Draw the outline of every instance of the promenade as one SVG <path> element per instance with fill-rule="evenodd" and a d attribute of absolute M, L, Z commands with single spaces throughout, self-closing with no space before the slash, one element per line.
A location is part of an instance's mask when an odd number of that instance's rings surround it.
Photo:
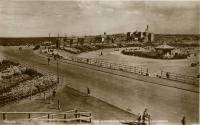
<path fill-rule="evenodd" d="M 187 116 L 188 123 L 198 123 L 198 103 L 199 105 L 198 97 L 199 93 L 193 91 L 193 88 L 189 88 L 188 85 L 184 84 L 179 85 L 180 83 L 169 80 L 165 80 L 161 79 L 158 83 L 162 83 L 173 84 L 177 84 L 179 88 L 173 87 L 157 84 L 154 82 L 146 82 L 147 79 L 158 81 L 158 78 L 154 79 L 154 78 L 150 79 L 149 77 L 135 74 L 128 74 L 133 78 L 127 77 L 128 73 L 123 72 L 94 66 L 86 64 L 71 62 L 60 62 L 59 66 L 60 68 L 60 73 L 66 78 L 66 82 L 71 83 L 67 85 L 81 92 L 86 92 L 86 88 L 89 87 L 91 91 L 91 95 L 106 102 L 118 107 L 122 109 L 135 114 L 143 111 L 145 107 L 149 109 L 149 111 L 155 120 L 168 120 L 174 123 L 179 122 L 182 116 L 183 115 Z M 11 49 L 5 52 L 6 55 L 15 59 L 26 62 L 41 68 L 45 70 L 52 71 L 56 71 L 56 64 L 51 62 L 50 66 L 47 66 L 47 58 L 35 54 L 30 50 L 25 50 L 21 53 L 13 52 L 15 50 Z M 180 86 L 184 86 L 184 88 L 180 89 Z M 114 73 L 119 72 L 118 76 Z M 191 89 L 192 91 L 187 91 Z"/>

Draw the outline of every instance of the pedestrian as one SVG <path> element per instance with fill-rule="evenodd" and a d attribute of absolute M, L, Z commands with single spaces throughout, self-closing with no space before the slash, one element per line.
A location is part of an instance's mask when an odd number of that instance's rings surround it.
<path fill-rule="evenodd" d="M 90 90 L 87 86 L 87 96 L 91 95 L 90 94 Z"/>
<path fill-rule="evenodd" d="M 140 124 L 141 118 L 142 117 L 140 113 L 138 115 L 137 121 L 138 119 L 138 124 Z"/>
<path fill-rule="evenodd" d="M 181 121 L 182 125 L 186 125 L 186 119 L 184 115 Z"/>
<path fill-rule="evenodd" d="M 145 122 L 146 118 L 145 120 L 145 115 L 142 115 L 142 123 L 146 123 Z"/>
<path fill-rule="evenodd" d="M 103 54 L 101 50 L 100 56 L 104 55 Z"/>
<path fill-rule="evenodd" d="M 169 73 L 167 71 L 166 76 L 168 79 L 169 77 Z"/>
<path fill-rule="evenodd" d="M 50 63 L 50 57 L 48 57 L 48 66 Z"/>
<path fill-rule="evenodd" d="M 53 101 L 56 95 L 56 93 L 55 88 L 52 93 L 53 97 L 52 98 Z"/>
<path fill-rule="evenodd" d="M 148 114 L 147 109 L 146 107 L 143 113 L 143 114 L 142 118 L 144 124 L 149 115 Z"/>

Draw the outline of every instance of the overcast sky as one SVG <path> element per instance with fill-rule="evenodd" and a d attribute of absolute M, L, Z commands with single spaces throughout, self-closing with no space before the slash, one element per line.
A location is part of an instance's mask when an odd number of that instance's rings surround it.
<path fill-rule="evenodd" d="M 185 34 L 200 33 L 200 6 L 199 2 L 156 2 L 152 2 L 122 1 L 108 1 L 110 2 L 102 1 L 89 1 L 85 2 L 77 1 L 71 2 L 73 1 L 33 1 L 29 2 L 21 1 L 10 2 L 4 1 L 0 1 L 0 37 L 11 37 L 46 36 L 50 33 L 55 36 L 58 32 L 63 35 L 66 33 L 68 35 L 79 35 L 102 34 L 103 32 L 107 32 L 107 34 L 118 33 L 138 30 L 143 32 L 147 24 L 149 24 L 151 32 L 156 33 Z"/>

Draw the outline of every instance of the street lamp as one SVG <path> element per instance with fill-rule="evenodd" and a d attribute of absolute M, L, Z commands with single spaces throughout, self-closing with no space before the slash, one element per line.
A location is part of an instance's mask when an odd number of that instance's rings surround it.
<path fill-rule="evenodd" d="M 59 85 L 59 60 L 58 62 L 59 58 L 58 57 L 59 57 L 58 53 L 59 47 L 59 39 L 60 41 L 59 36 L 59 32 L 58 34 L 58 38 L 56 43 L 57 45 L 56 44 L 57 49 L 57 59 L 56 57 L 57 63 L 57 82 Z"/>

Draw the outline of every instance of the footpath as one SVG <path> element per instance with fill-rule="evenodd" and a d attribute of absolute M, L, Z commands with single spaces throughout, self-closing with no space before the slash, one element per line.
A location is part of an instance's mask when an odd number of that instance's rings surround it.
<path fill-rule="evenodd" d="M 66 63 L 73 65 L 75 65 L 86 68 L 91 69 L 98 71 L 112 74 L 125 77 L 134 79 L 138 80 L 143 81 L 148 84 L 155 84 L 163 86 L 175 88 L 183 90 L 192 92 L 199 93 L 199 86 L 192 85 L 185 83 L 177 81 L 170 80 L 157 77 L 147 76 L 139 74 L 126 72 L 118 70 L 115 70 L 110 68 L 106 68 L 98 66 L 93 65 L 88 63 L 84 63 L 75 61 L 71 61 L 73 60 L 69 58 L 73 55 L 62 52 L 59 52 L 59 53 L 63 58 L 64 59 L 60 59 L 59 62 Z M 35 52 L 35 53 L 40 56 L 47 58 L 48 56 L 48 54 L 41 53 L 38 51 Z M 54 60 L 53 58 L 50 60 Z"/>

